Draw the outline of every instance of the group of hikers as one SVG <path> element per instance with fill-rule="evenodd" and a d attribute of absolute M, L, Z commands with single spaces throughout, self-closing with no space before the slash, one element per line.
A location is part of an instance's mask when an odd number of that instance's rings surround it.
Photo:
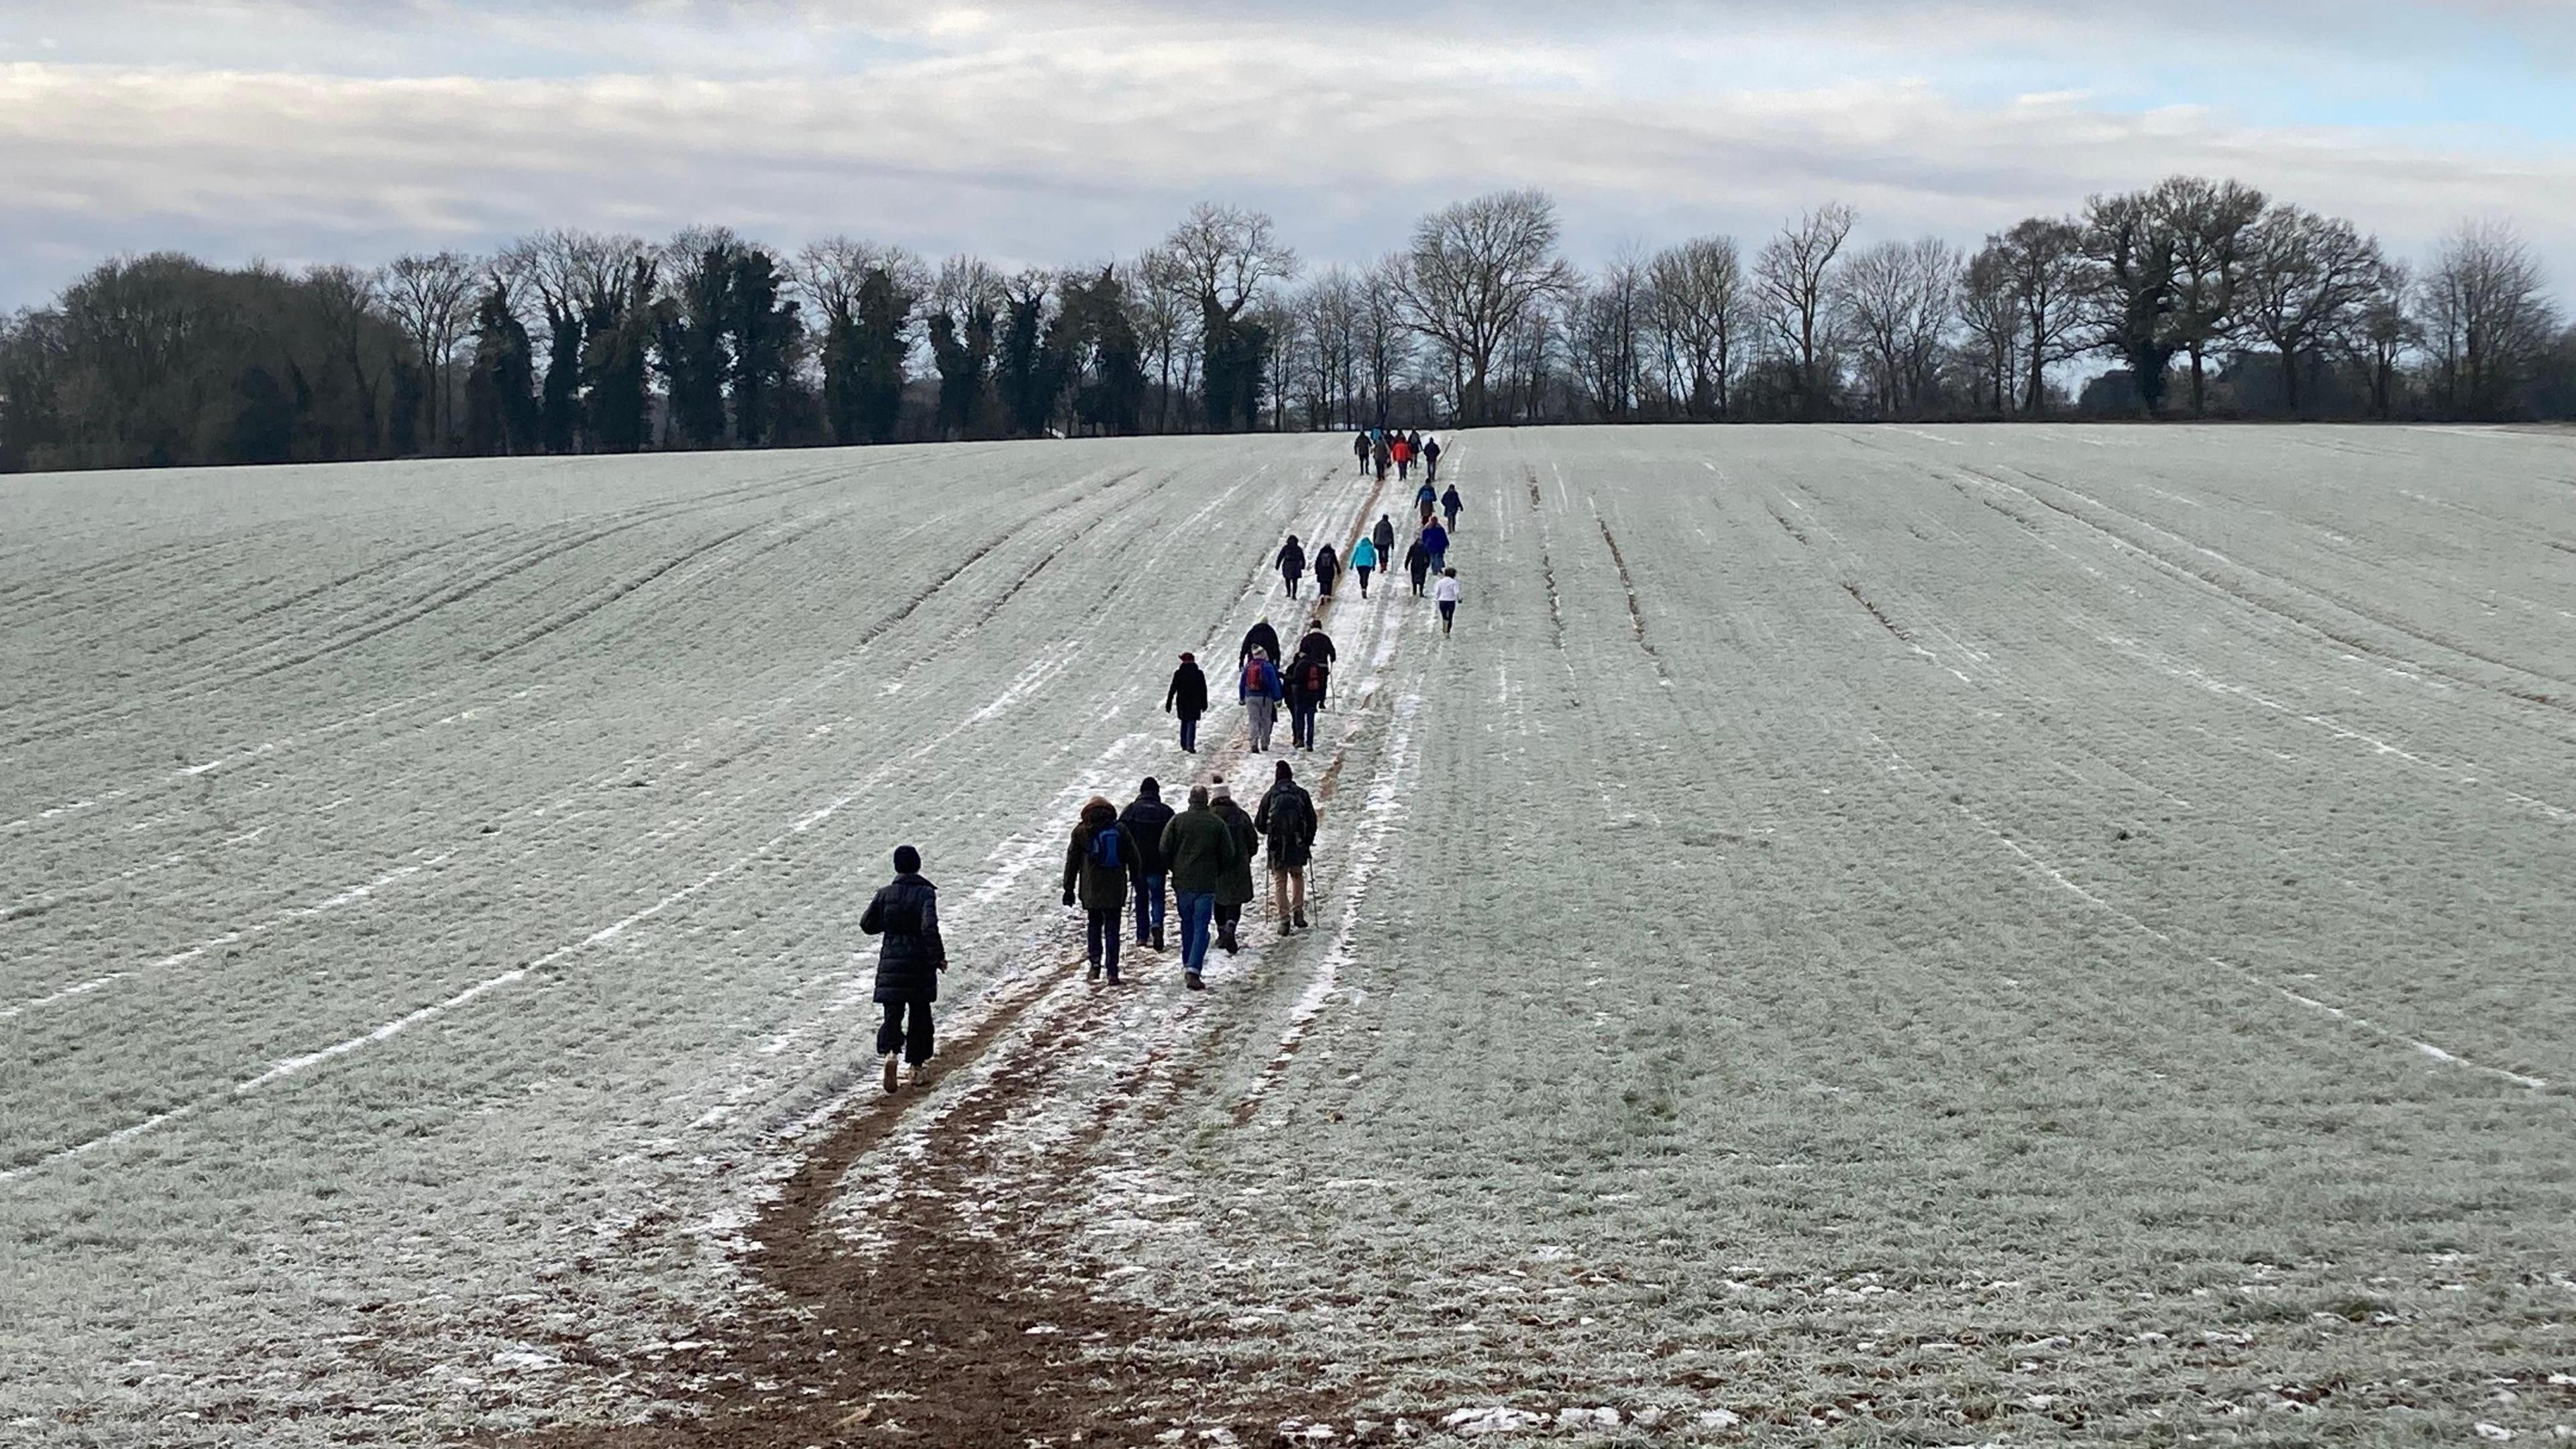
<path fill-rule="evenodd" d="M 1356 436 L 1352 450 L 1364 475 L 1373 465 L 1378 481 L 1384 482 L 1392 465 L 1399 479 L 1409 477 L 1410 466 L 1418 460 L 1424 467 L 1426 482 L 1435 480 L 1442 449 L 1437 437 L 1426 438 L 1420 431 L 1398 432 L 1378 428 L 1362 430 Z"/>
<path fill-rule="evenodd" d="M 1305 875 L 1321 817 L 1317 805 L 1284 758 L 1254 811 L 1246 813 L 1221 777 L 1189 788 L 1186 808 L 1177 812 L 1162 800 L 1159 780 L 1148 776 L 1125 809 L 1098 795 L 1084 803 L 1067 845 L 1062 878 L 1062 902 L 1085 912 L 1089 980 L 1121 984 L 1121 955 L 1130 903 L 1135 947 L 1166 951 L 1167 892 L 1179 916 L 1184 985 L 1199 992 L 1210 949 L 1239 952 L 1241 912 L 1257 895 L 1251 863 L 1260 856 L 1271 875 L 1271 916 L 1282 936 L 1306 930 Z M 862 931 L 882 937 L 874 997 L 884 1010 L 876 1044 L 887 1092 L 899 1091 L 899 1066 L 908 1062 L 918 1085 L 933 1051 L 932 1007 L 947 959 L 937 919 L 936 888 L 922 875 L 919 853 L 907 844 L 894 852 L 895 879 L 877 892 L 861 919 Z M 1250 753 L 1269 753 L 1282 705 L 1291 717 L 1291 748 L 1312 752 L 1338 654 L 1320 613 L 1346 564 L 1326 542 L 1312 558 L 1320 604 L 1291 654 L 1265 615 L 1244 635 L 1236 667 Z M 1430 586 L 1446 635 L 1453 626 L 1460 585 L 1446 558 L 1464 503 L 1454 485 L 1435 491 L 1439 442 L 1412 435 L 1363 431 L 1354 450 L 1380 474 L 1422 460 L 1426 475 L 1415 496 L 1421 526 L 1404 559 L 1417 598 Z M 1211 701 L 1207 679 L 1193 653 L 1181 653 L 1163 705 L 1178 720 L 1180 749 L 1197 755 L 1199 724 Z M 1351 546 L 1347 563 L 1366 599 L 1371 575 L 1392 559 L 1397 528 L 1385 513 Z M 1294 600 L 1310 561 L 1293 533 L 1274 559 Z"/>

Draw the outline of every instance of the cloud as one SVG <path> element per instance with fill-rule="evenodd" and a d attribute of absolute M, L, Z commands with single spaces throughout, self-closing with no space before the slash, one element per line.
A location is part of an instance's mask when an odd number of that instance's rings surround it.
<path fill-rule="evenodd" d="M 2576 148 L 2504 128 L 2285 123 L 2185 85 L 2146 89 L 2063 48 L 2045 62 L 2003 56 L 2006 45 L 2053 45 L 2134 12 L 2084 0 L 2051 10 L 1817 0 L 1784 24 L 1752 4 L 1600 0 L 1600 25 L 1575 33 L 1555 6 L 1424 7 L 1373 25 L 1357 4 L 1181 6 L 1174 0 L 992 1 L 978 8 L 823 3 L 510 6 L 319 0 L 267 8 L 264 54 L 215 64 L 186 31 L 240 18 L 202 6 L 170 13 L 166 46 L 116 41 L 93 12 L 59 57 L 0 65 L 0 200 L 17 222 L 0 245 L 0 299 L 34 300 L 98 254 L 176 244 L 221 260 L 380 259 L 412 246 L 487 247 L 518 231 L 566 224 L 661 234 L 692 221 L 722 221 L 786 245 L 838 230 L 1026 263 L 1133 255 L 1201 195 L 1267 206 L 1311 257 L 1357 261 L 1393 246 L 1422 210 L 1494 185 L 1539 184 L 1559 193 L 1579 256 L 1713 229 L 1752 235 L 1829 196 L 1858 204 L 1871 234 L 1939 233 L 1966 243 L 2019 217 L 2182 170 L 2235 175 L 2357 220 L 2414 249 L 2464 215 L 2515 215 L 2566 277 L 2576 276 Z M 2452 23 L 2555 22 L 2542 8 L 2457 0 Z M 2421 23 L 2447 7 L 2413 0 L 2380 23 Z M 1867 46 L 1825 45 L 1875 15 Z M 1893 42 L 1929 30 L 1945 37 L 1900 55 Z"/>

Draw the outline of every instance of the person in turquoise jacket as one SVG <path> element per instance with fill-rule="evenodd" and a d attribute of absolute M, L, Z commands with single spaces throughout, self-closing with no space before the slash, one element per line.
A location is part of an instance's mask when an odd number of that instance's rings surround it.
<path fill-rule="evenodd" d="M 1368 597 L 1368 586 L 1372 571 L 1381 566 L 1376 546 L 1370 537 L 1364 536 L 1352 548 L 1349 558 L 1349 564 L 1356 577 L 1363 600 Z"/>

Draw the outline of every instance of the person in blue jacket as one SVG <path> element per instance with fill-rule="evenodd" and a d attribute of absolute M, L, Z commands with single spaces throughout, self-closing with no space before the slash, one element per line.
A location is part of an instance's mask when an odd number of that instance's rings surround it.
<path fill-rule="evenodd" d="M 1364 535 L 1353 545 L 1348 563 L 1356 577 L 1362 598 L 1368 598 L 1368 588 L 1371 575 L 1380 565 L 1377 548 L 1372 538 Z"/>
<path fill-rule="evenodd" d="M 1437 503 L 1437 490 L 1426 480 L 1416 491 L 1415 498 L 1421 523 L 1428 525 L 1432 520 Z"/>
<path fill-rule="evenodd" d="M 1436 574 L 1446 570 L 1445 553 L 1450 541 L 1448 531 L 1437 521 L 1426 524 L 1422 532 L 1422 542 L 1430 556 L 1430 568 Z"/>
<path fill-rule="evenodd" d="M 1285 694 L 1280 670 L 1267 651 L 1256 649 L 1244 666 L 1239 682 L 1239 701 L 1247 708 L 1251 753 L 1266 752 L 1275 728 L 1278 707 Z"/>

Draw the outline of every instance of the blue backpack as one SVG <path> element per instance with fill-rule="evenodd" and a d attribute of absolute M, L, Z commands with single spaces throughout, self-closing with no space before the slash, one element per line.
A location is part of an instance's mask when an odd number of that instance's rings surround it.
<path fill-rule="evenodd" d="M 1087 853 L 1091 863 L 1105 870 L 1116 871 L 1123 869 L 1122 852 L 1122 829 L 1113 825 L 1105 828 L 1095 830 L 1089 843 Z"/>

